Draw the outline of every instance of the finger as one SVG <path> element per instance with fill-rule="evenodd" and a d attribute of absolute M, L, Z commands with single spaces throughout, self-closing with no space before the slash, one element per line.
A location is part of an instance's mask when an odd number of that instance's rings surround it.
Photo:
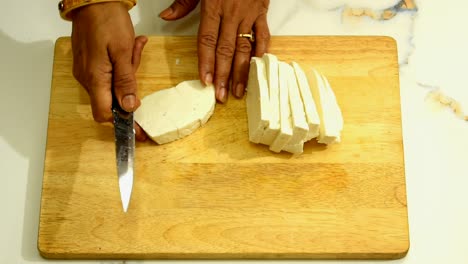
<path fill-rule="evenodd" d="M 206 1 L 202 1 L 201 12 L 202 12 L 201 19 L 199 27 L 198 36 L 198 40 L 197 44 L 198 48 L 198 64 L 200 80 L 206 85 L 211 85 L 213 82 L 214 71 L 215 65 L 215 54 L 218 38 L 218 33 L 221 19 L 219 14 L 216 10 L 212 5 L 207 5 Z"/>
<path fill-rule="evenodd" d="M 110 73 L 101 73 L 97 70 L 90 70 L 90 72 L 88 75 L 88 80 L 87 89 L 90 96 L 90 99 L 92 110 L 94 120 L 98 122 L 108 122 L 112 120 L 112 114 L 111 110 L 112 104 L 112 94 L 111 90 L 112 82 L 112 78 Z"/>
<path fill-rule="evenodd" d="M 112 59 L 113 63 L 113 78 L 112 82 L 115 96 L 123 110 L 129 112 L 133 112 L 139 107 L 140 103 L 139 99 L 137 97 L 137 87 L 133 64 L 132 63 L 132 55 L 131 50 L 123 50 L 118 54 L 114 55 L 110 54 L 111 58 L 115 58 L 117 59 Z"/>
<path fill-rule="evenodd" d="M 146 36 L 138 36 L 135 40 L 133 51 L 132 59 L 133 71 L 135 72 L 137 71 L 140 64 L 141 59 L 141 55 L 144 48 L 148 40 Z"/>
<path fill-rule="evenodd" d="M 228 83 L 236 45 L 237 31 L 239 24 L 232 20 L 228 19 L 223 19 L 223 20 L 216 50 L 215 77 L 216 97 L 219 101 L 224 103 L 227 99 L 228 89 Z"/>
<path fill-rule="evenodd" d="M 200 0 L 175 0 L 172 5 L 160 13 L 159 17 L 165 20 L 176 20 L 181 18 L 189 14 L 197 5 L 199 1 Z"/>
<path fill-rule="evenodd" d="M 265 14 L 259 17 L 258 17 L 255 23 L 255 57 L 259 57 L 263 56 L 264 53 L 268 52 L 268 50 L 270 42 L 270 37 L 271 39 L 269 28 L 267 22 L 267 15 Z"/>
<path fill-rule="evenodd" d="M 146 141 L 147 137 L 147 136 L 143 129 L 136 123 L 134 123 L 134 127 L 136 136 L 136 140 L 142 142 Z"/>
<path fill-rule="evenodd" d="M 244 91 L 247 83 L 250 60 L 252 48 L 252 44 L 248 38 L 242 37 L 237 37 L 236 42 L 236 48 L 233 67 L 233 77 L 232 94 L 238 98 L 240 98 L 244 95 Z M 252 32 L 252 27 L 254 23 L 252 20 L 250 21 L 246 19 L 240 24 L 237 34 L 244 34 Z"/>

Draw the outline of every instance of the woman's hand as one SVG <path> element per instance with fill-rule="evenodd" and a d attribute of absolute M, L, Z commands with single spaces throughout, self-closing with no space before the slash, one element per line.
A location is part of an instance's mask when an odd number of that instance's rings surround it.
<path fill-rule="evenodd" d="M 231 88 L 233 95 L 239 98 L 243 96 L 247 83 L 251 55 L 261 56 L 268 50 L 270 35 L 267 20 L 267 15 L 269 0 L 201 0 L 201 18 L 198 35 L 198 53 L 199 61 L 198 65 L 200 78 L 206 85 L 214 82 L 216 89 L 216 98 L 221 102 L 226 102 L 229 85 L 229 79 L 232 79 Z M 176 0 L 172 5 L 161 13 L 160 17 L 166 20 L 175 20 L 185 16 L 195 8 L 200 0 Z M 248 39 L 237 35 L 251 33 L 252 29 L 255 33 L 255 43 L 251 43 Z"/>
<path fill-rule="evenodd" d="M 137 87 L 135 73 L 139 65 L 142 51 L 147 41 L 147 37 L 139 37 L 135 39 L 134 29 L 126 7 L 118 2 L 109 2 L 90 5 L 80 8 L 73 13 L 72 45 L 73 53 L 73 73 L 76 78 L 89 94 L 94 118 L 97 122 L 107 122 L 112 121 L 112 88 L 121 107 L 128 112 L 134 112 L 141 104 L 137 94 Z M 143 140 L 147 137 L 140 127 L 136 126 L 136 139 Z"/>

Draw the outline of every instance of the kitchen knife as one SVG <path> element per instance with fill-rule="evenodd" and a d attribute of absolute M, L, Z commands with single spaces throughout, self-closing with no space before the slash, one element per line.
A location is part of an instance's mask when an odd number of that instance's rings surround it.
<path fill-rule="evenodd" d="M 116 150 L 116 154 L 117 170 L 121 200 L 124 212 L 127 212 L 132 193 L 134 172 L 134 162 L 135 140 L 135 135 L 133 113 L 125 112 L 120 106 L 115 97 L 113 99 L 112 109 L 114 122 L 114 126 Z"/>

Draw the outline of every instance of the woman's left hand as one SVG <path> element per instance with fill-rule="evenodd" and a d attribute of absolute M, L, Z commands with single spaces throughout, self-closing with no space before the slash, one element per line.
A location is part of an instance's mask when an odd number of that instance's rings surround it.
<path fill-rule="evenodd" d="M 206 84 L 214 83 L 216 90 L 216 97 L 219 102 L 226 102 L 229 85 L 229 79 L 232 79 L 231 88 L 233 95 L 240 99 L 243 95 L 247 84 L 251 55 L 261 57 L 268 49 L 270 38 L 270 34 L 267 22 L 267 15 L 269 0 L 201 0 L 201 19 L 198 34 L 198 67 L 200 79 Z M 176 0 L 172 5 L 161 13 L 160 17 L 166 20 L 175 20 L 183 17 L 190 13 L 197 5 L 200 0 Z M 239 34 L 250 34 L 253 30 L 255 34 L 255 42 L 251 43 L 247 37 L 239 37 Z"/>

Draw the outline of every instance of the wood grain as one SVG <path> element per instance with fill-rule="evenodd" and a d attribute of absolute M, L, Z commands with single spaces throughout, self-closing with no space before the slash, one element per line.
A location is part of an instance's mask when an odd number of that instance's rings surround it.
<path fill-rule="evenodd" d="M 259 258 L 390 259 L 404 257 L 409 246 L 407 213 L 396 44 L 393 39 L 385 37 L 273 37 L 270 51 L 283 60 L 300 62 L 304 67 L 314 66 L 328 77 L 343 111 L 345 123 L 341 144 L 326 147 L 315 143 L 306 143 L 304 155 L 294 156 L 286 153 L 273 154 L 264 146 L 249 143 L 244 100 L 229 99 L 226 105 L 217 105 L 213 118 L 203 127 L 187 138 L 162 146 L 149 142 L 138 144 L 136 154 L 136 177 L 128 214 L 122 213 L 116 174 L 112 125 L 100 125 L 93 121 L 88 97 L 72 76 L 72 56 L 69 38 L 61 38 L 56 42 L 38 242 L 39 252 L 46 258 L 114 259 L 205 258 Z M 140 97 L 156 90 L 171 87 L 184 80 L 198 79 L 195 37 L 151 37 L 144 52 L 141 66 L 137 75 Z"/>

